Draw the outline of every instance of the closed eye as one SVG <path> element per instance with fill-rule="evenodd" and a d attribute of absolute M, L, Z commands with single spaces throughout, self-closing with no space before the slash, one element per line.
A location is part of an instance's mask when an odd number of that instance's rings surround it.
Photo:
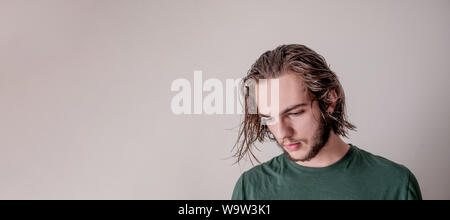
<path fill-rule="evenodd" d="M 302 114 L 303 113 L 304 113 L 303 109 L 302 111 L 289 113 L 289 115 L 297 116 Z"/>

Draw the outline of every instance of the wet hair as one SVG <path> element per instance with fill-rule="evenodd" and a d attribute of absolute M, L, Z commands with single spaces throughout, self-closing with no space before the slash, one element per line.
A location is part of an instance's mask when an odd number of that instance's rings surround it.
<path fill-rule="evenodd" d="M 276 141 L 266 125 L 261 122 L 261 118 L 250 109 L 254 98 L 248 94 L 250 90 L 247 81 L 257 81 L 261 79 L 271 79 L 279 77 L 288 72 L 292 72 L 299 76 L 302 80 L 303 84 L 312 100 L 318 101 L 321 116 L 326 125 L 331 127 L 335 134 L 348 137 L 348 130 L 356 130 L 356 127 L 348 121 L 345 111 L 345 98 L 344 91 L 335 73 L 331 70 L 323 57 L 306 46 L 297 44 L 279 46 L 273 50 L 267 51 L 261 55 L 251 67 L 247 74 L 243 79 L 241 85 L 241 89 L 244 99 L 244 118 L 240 125 L 237 140 L 233 148 L 237 164 L 247 155 L 252 163 L 254 158 L 259 164 L 260 162 L 256 157 L 253 150 L 256 148 L 255 141 L 263 142 L 267 140 Z M 331 91 L 335 91 L 337 96 L 335 107 L 333 112 L 328 112 L 327 109 L 334 101 L 329 95 Z"/>

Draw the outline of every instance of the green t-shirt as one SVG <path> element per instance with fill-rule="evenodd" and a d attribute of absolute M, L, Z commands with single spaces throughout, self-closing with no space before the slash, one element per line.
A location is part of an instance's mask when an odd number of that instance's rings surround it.
<path fill-rule="evenodd" d="M 415 177 L 405 166 L 397 164 L 379 156 L 374 155 L 349 144 L 350 148 L 344 157 L 332 165 L 322 168 L 314 168 L 302 166 L 288 159 L 284 153 L 274 158 L 243 173 L 237 182 L 232 197 L 233 200 L 261 200 L 322 199 L 347 199 L 364 200 L 368 199 L 383 200 L 422 200 L 420 188 Z"/>

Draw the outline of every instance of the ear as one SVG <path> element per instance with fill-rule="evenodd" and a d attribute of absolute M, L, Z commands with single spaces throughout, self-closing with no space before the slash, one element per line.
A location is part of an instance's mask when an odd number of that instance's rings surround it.
<path fill-rule="evenodd" d="M 331 104 L 328 106 L 327 111 L 327 112 L 332 113 L 334 112 L 337 102 L 337 94 L 335 90 L 331 90 L 328 94 L 328 98 L 331 100 Z"/>

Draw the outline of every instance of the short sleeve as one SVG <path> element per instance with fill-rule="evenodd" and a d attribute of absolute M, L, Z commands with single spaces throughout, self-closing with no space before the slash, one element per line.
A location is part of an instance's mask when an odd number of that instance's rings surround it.
<path fill-rule="evenodd" d="M 232 196 L 232 200 L 244 200 L 246 199 L 245 196 L 244 181 L 244 177 L 245 171 L 240 177 L 235 185 Z"/>
<path fill-rule="evenodd" d="M 407 201 L 408 200 L 422 200 L 422 196 L 420 188 L 418 182 L 413 173 L 409 172 L 408 185 Z"/>

